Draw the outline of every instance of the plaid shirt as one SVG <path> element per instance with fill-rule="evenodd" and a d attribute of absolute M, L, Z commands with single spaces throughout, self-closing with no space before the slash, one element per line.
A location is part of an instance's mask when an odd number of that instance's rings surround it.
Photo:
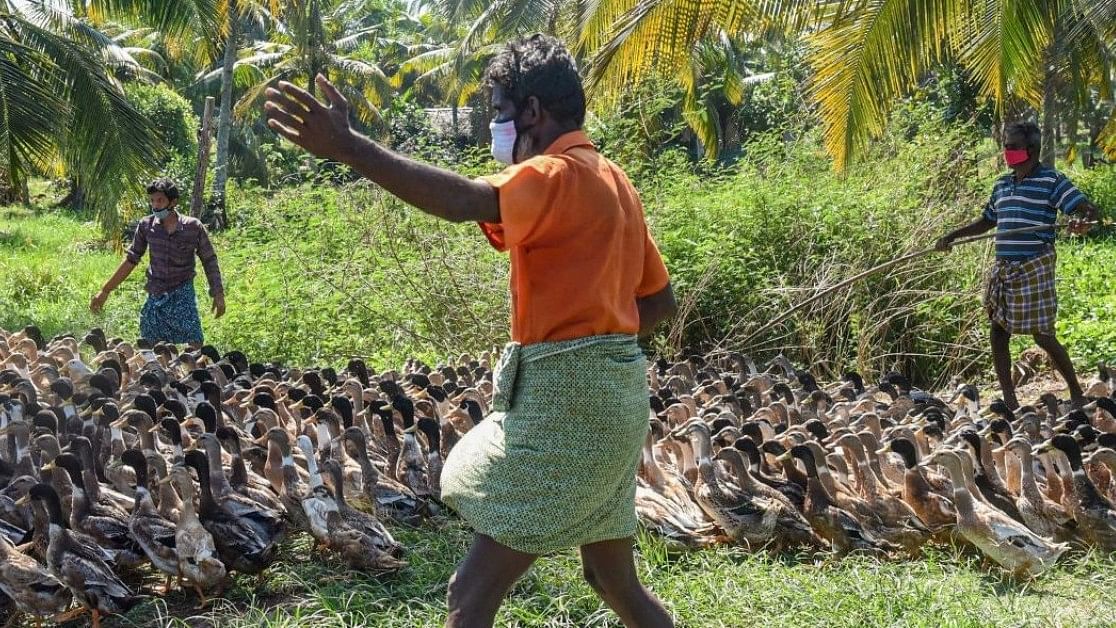
<path fill-rule="evenodd" d="M 173 233 L 168 234 L 153 215 L 148 215 L 140 221 L 131 245 L 126 252 L 126 259 L 137 266 L 146 251 L 150 248 L 150 263 L 146 274 L 147 280 L 146 289 L 149 294 L 157 296 L 171 291 L 194 278 L 196 274 L 194 256 L 200 258 L 206 274 L 211 297 L 224 293 L 222 278 L 217 258 L 204 225 L 197 219 L 179 214 L 177 227 Z"/>

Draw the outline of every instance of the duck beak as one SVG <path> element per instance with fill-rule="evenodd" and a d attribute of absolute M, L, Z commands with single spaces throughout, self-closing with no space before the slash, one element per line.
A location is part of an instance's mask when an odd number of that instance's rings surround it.
<path fill-rule="evenodd" d="M 161 429 L 161 425 L 156 425 L 154 426 L 153 426 L 146 431 L 149 433 L 154 433 Z"/>
<path fill-rule="evenodd" d="M 110 427 L 118 429 L 125 427 L 128 423 L 126 419 L 119 419 L 111 423 L 110 422 Z"/>
<path fill-rule="evenodd" d="M 30 502 L 30 495 L 26 495 L 14 502 L 14 506 L 20 507 L 27 506 Z"/>
<path fill-rule="evenodd" d="M 785 462 L 791 460 L 793 457 L 789 451 L 776 457 L 775 460 L 779 462 Z"/>
<path fill-rule="evenodd" d="M 156 484 L 160 486 L 170 483 L 172 481 L 172 477 L 168 474 L 167 476 L 160 479 Z"/>
<path fill-rule="evenodd" d="M 1048 440 L 1038 445 L 1034 450 L 1038 453 L 1047 453 L 1054 448 L 1052 442 Z"/>
<path fill-rule="evenodd" d="M 1082 410 L 1088 411 L 1092 411 L 1096 409 L 1098 407 L 1096 401 L 1094 401 L 1082 406 Z"/>
<path fill-rule="evenodd" d="M 876 456 L 882 456 L 886 455 L 890 452 L 890 448 L 884 447 L 875 451 Z"/>
<path fill-rule="evenodd" d="M 47 472 L 52 471 L 57 468 L 54 462 L 50 462 L 40 467 L 40 472 Z"/>

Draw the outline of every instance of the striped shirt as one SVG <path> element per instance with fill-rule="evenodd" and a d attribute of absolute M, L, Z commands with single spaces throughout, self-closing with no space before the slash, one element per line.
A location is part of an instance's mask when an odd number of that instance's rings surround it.
<path fill-rule="evenodd" d="M 150 263 L 146 274 L 147 278 L 146 291 L 151 295 L 158 296 L 172 291 L 195 277 L 195 255 L 202 261 L 212 297 L 223 293 L 222 278 L 217 258 L 204 225 L 197 219 L 179 214 L 176 230 L 169 234 L 153 215 L 145 216 L 138 225 L 131 245 L 126 252 L 126 259 L 133 264 L 138 264 L 146 251 L 150 248 Z"/>
<path fill-rule="evenodd" d="M 996 223 L 998 232 L 1028 227 L 1054 224 L 1059 211 L 1070 215 L 1086 198 L 1067 177 L 1051 168 L 1040 165 L 1020 181 L 1016 181 L 1014 174 L 1010 173 L 1000 177 L 995 184 L 989 201 L 982 214 L 985 219 Z M 1053 228 L 1035 232 L 996 237 L 996 257 L 1020 260 L 1034 257 L 1046 251 L 1055 239 Z"/>

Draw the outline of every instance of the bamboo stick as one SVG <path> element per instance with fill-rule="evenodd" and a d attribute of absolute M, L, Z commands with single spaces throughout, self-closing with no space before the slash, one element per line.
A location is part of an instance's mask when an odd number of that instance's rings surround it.
<path fill-rule="evenodd" d="M 746 337 L 741 344 L 745 345 L 785 320 L 799 310 L 840 289 L 846 287 L 871 275 L 909 261 L 938 251 L 934 246 L 907 254 L 864 271 L 837 284 L 793 306 Z M 963 245 L 1004 235 L 1011 235 L 1029 233 L 1049 229 L 1060 229 L 1066 227 L 1071 223 L 1061 223 L 1061 224 L 1034 226 L 989 233 L 956 240 L 951 246 Z M 1091 227 L 1099 223 L 1085 223 Z"/>

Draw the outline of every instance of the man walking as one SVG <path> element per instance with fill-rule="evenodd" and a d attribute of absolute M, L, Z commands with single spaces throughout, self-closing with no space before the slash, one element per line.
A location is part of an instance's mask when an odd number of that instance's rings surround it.
<path fill-rule="evenodd" d="M 219 319 L 225 312 L 224 290 L 218 260 L 204 225 L 198 219 L 179 215 L 176 210 L 179 193 L 176 183 L 168 179 L 158 179 L 147 186 L 151 212 L 140 221 L 131 245 L 117 270 L 91 302 L 91 312 L 99 313 L 108 297 L 134 270 L 146 252 L 151 250 L 146 287 L 149 296 L 140 313 L 140 334 L 142 339 L 153 342 L 187 343 L 196 348 L 202 345 L 203 335 L 193 283 L 196 274 L 195 257 L 200 259 L 206 274 L 213 303 L 213 315 Z"/>
<path fill-rule="evenodd" d="M 322 76 L 316 81 L 329 103 L 321 103 L 299 87 L 283 82 L 268 91 L 267 109 L 270 127 L 314 154 L 342 162 L 420 210 L 452 222 L 477 221 L 492 246 L 511 255 L 512 344 L 505 348 L 495 375 L 494 413 L 466 434 L 447 457 L 441 481 L 442 496 L 477 532 L 472 546 L 448 585 L 449 627 L 490 627 L 507 591 L 539 556 L 575 546 L 580 549 L 585 578 L 628 627 L 657 628 L 673 624 L 659 601 L 639 583 L 631 545 L 636 529 L 635 480 L 648 423 L 647 363 L 635 339 L 674 313 L 676 306 L 667 271 L 646 226 L 638 194 L 620 169 L 598 153 L 584 132 L 585 94 L 572 55 L 554 38 L 538 35 L 512 42 L 492 59 L 486 75 L 496 116 L 492 123 L 493 157 L 509 166 L 498 175 L 475 180 L 398 155 L 350 129 L 347 100 Z"/>
<path fill-rule="evenodd" d="M 981 234 L 995 227 L 1000 232 L 1029 227 L 1048 225 L 1052 228 L 1021 234 L 998 235 L 995 242 L 996 257 L 987 278 L 984 303 L 991 325 L 991 346 L 994 365 L 1005 403 L 1013 410 L 1019 406 L 1012 380 L 1009 342 L 1012 334 L 1029 334 L 1047 354 L 1065 381 L 1075 406 L 1084 403 L 1083 394 L 1068 353 L 1055 336 L 1057 305 L 1055 278 L 1056 261 L 1054 224 L 1059 212 L 1076 217 L 1068 227 L 1073 234 L 1084 234 L 1097 216 L 1097 210 L 1066 176 L 1040 163 L 1041 132 L 1037 125 L 1028 122 L 1009 125 L 1004 136 L 1004 159 L 1013 172 L 1001 176 L 994 185 L 990 199 L 979 219 L 938 239 L 937 248 L 946 252 L 956 239 Z"/>

